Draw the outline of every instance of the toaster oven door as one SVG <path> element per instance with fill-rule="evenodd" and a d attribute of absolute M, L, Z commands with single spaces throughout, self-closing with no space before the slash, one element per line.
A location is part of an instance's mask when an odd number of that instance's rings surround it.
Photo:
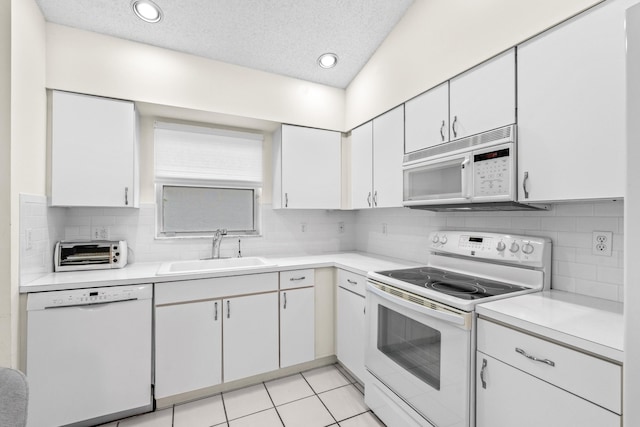
<path fill-rule="evenodd" d="M 432 204 L 457 203 L 468 203 L 472 197 L 472 165 L 470 152 L 429 161 L 423 161 L 405 165 L 403 169 L 403 206 L 415 206 Z"/>

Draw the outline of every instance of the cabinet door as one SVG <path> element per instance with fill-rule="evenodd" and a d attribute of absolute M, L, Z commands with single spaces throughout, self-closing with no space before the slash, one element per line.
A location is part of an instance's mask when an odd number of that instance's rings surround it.
<path fill-rule="evenodd" d="M 356 209 L 371 208 L 373 205 L 373 191 L 372 187 L 373 175 L 373 122 L 370 121 L 354 129 L 351 134 L 351 208 Z"/>
<path fill-rule="evenodd" d="M 299 289 L 280 291 L 280 367 L 282 368 L 314 360 L 315 356 L 315 303 L 314 299 L 315 291 L 313 287 Z"/>
<path fill-rule="evenodd" d="M 135 164 L 136 160 L 135 139 L 135 117 L 134 104 L 130 102 L 64 92 L 54 91 L 52 105 L 51 204 L 61 206 L 103 206 L 116 207 L 135 206 L 137 198 L 135 183 Z"/>
<path fill-rule="evenodd" d="M 155 332 L 155 398 L 161 398 L 216 385 L 221 383 L 222 367 L 222 300 L 217 300 L 156 307 Z"/>
<path fill-rule="evenodd" d="M 620 416 L 506 364 L 483 353 L 477 351 L 476 406 L 476 427 L 540 427 L 620 427 L 621 422 Z"/>
<path fill-rule="evenodd" d="M 518 47 L 518 97 L 519 201 L 549 201 L 579 199 L 619 198 L 624 196 L 626 170 L 625 163 L 625 10 L 638 0 L 626 0 L 605 3 L 529 41 Z"/>
<path fill-rule="evenodd" d="M 341 208 L 341 136 L 340 132 L 294 126 L 282 125 L 282 132 L 282 206 L 288 208 L 337 209 Z"/>
<path fill-rule="evenodd" d="M 271 371 L 278 369 L 279 364 L 278 311 L 278 292 L 232 298 L 223 300 L 224 309 L 223 330 L 223 347 L 224 381 L 227 382 Z"/>
<path fill-rule="evenodd" d="M 363 383 L 365 376 L 365 298 L 342 288 L 338 286 L 337 295 L 337 299 L 336 352 L 338 360 Z"/>
<path fill-rule="evenodd" d="M 490 60 L 475 67 L 450 81 L 450 116 L 451 140 L 462 138 L 508 125 L 516 122 L 516 74 L 515 49 L 512 49 Z"/>
<path fill-rule="evenodd" d="M 374 207 L 401 207 L 403 196 L 403 179 L 402 166 L 404 154 L 404 106 L 402 105 L 373 120 L 373 171 Z"/>
<path fill-rule="evenodd" d="M 449 141 L 449 83 L 446 82 L 410 100 L 405 103 L 405 154 L 440 144 Z"/>

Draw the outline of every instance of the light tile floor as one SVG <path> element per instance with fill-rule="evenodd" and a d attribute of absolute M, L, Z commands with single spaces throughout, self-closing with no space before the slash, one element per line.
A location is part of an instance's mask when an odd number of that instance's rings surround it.
<path fill-rule="evenodd" d="M 384 427 L 383 423 L 368 409 L 364 402 L 362 386 L 353 379 L 343 368 L 336 364 L 307 371 L 302 373 L 202 399 L 158 411 L 129 418 L 107 424 L 101 427 L 308 427 Z"/>

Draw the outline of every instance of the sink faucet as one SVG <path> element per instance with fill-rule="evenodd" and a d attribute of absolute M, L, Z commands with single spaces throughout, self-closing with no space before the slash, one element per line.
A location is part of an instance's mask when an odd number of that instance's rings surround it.
<path fill-rule="evenodd" d="M 224 236 L 227 235 L 227 229 L 216 229 L 213 235 L 212 250 L 212 254 L 211 258 L 214 259 L 219 259 L 220 257 L 220 248 L 221 242 Z"/>

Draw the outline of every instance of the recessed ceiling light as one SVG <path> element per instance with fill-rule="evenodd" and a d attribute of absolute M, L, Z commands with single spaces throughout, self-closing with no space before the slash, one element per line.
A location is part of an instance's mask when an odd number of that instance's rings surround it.
<path fill-rule="evenodd" d="M 159 22 L 162 18 L 162 11 L 155 3 L 150 0 L 134 0 L 131 4 L 134 12 L 139 18 L 147 22 L 151 23 L 155 23 Z"/>
<path fill-rule="evenodd" d="M 320 67 L 327 69 L 335 67 L 338 61 L 338 58 L 336 54 L 332 53 L 325 53 L 318 58 L 318 63 Z"/>

